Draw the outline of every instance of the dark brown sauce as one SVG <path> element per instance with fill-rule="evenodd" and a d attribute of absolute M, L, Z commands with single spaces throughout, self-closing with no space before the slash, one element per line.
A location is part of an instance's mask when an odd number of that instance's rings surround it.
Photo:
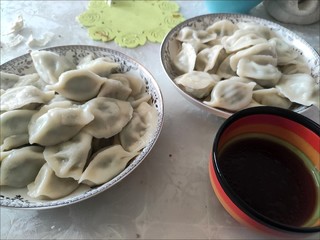
<path fill-rule="evenodd" d="M 314 214 L 317 202 L 317 197 L 316 183 L 311 171 L 305 165 L 300 157 L 288 148 L 281 144 L 275 142 L 266 138 L 256 137 L 246 137 L 232 142 L 222 150 L 218 158 L 219 167 L 221 172 L 234 192 L 257 212 L 277 222 L 292 226 L 302 226 Z"/>

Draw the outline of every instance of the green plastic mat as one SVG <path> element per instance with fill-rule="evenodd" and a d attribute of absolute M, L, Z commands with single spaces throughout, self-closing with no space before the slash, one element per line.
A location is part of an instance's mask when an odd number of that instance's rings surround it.
<path fill-rule="evenodd" d="M 176 2 L 169 1 L 151 0 L 153 1 L 133 0 L 129 1 L 123 0 L 116 0 L 108 2 L 105 0 L 91 0 L 86 11 L 77 17 L 77 19 L 82 25 L 88 29 L 88 34 L 93 40 L 106 42 L 114 40 L 120 47 L 134 48 L 140 45 L 144 45 L 147 41 L 158 43 L 160 43 L 168 32 L 172 28 L 184 20 L 183 16 L 179 13 L 179 6 Z"/>

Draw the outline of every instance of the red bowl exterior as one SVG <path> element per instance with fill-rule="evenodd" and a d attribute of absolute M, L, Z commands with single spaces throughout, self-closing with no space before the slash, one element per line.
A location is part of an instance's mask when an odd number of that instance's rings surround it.
<path fill-rule="evenodd" d="M 209 174 L 211 183 L 214 191 L 220 202 L 229 214 L 240 223 L 262 232 L 281 237 L 293 234 L 301 233 L 301 236 L 306 236 L 307 233 L 311 234 L 320 231 L 319 220 L 312 226 L 304 228 L 300 227 L 296 228 L 283 225 L 265 219 L 243 205 L 241 200 L 236 197 L 228 187 L 219 168 L 217 161 L 217 153 L 226 142 L 234 137 L 248 133 L 258 133 L 267 134 L 285 141 L 294 146 L 306 155 L 310 159 L 318 173 L 320 169 L 320 126 L 316 123 L 296 113 L 287 110 L 271 107 L 256 107 L 238 112 L 225 121 L 219 130 L 215 138 L 212 153 L 210 154 L 209 167 Z"/>

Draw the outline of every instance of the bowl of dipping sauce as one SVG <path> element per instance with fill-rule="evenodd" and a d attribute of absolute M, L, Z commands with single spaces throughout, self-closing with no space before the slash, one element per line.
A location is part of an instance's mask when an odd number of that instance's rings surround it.
<path fill-rule="evenodd" d="M 218 131 L 214 140 L 209 166 L 210 179 L 215 193 L 227 212 L 241 223 L 261 231 L 274 234 L 293 233 L 308 234 L 319 234 L 320 228 L 319 212 L 320 208 L 320 179 L 319 171 L 320 165 L 320 126 L 308 118 L 289 110 L 266 106 L 264 107 L 254 107 L 237 112 L 225 121 Z"/>

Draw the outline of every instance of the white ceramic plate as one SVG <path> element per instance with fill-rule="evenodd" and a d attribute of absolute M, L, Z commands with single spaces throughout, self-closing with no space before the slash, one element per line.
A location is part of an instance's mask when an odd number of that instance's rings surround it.
<path fill-rule="evenodd" d="M 180 49 L 181 43 L 175 39 L 181 29 L 187 26 L 197 29 L 205 30 L 209 26 L 218 21 L 226 19 L 234 23 L 244 22 L 245 23 L 256 23 L 268 27 L 293 46 L 297 52 L 301 55 L 310 68 L 312 77 L 319 81 L 320 77 L 320 59 L 319 55 L 307 42 L 291 31 L 277 24 L 270 21 L 252 16 L 239 14 L 209 14 L 207 15 L 198 16 L 187 20 L 179 24 L 170 31 L 162 42 L 160 55 L 163 68 L 170 79 L 173 85 L 177 90 L 181 94 L 191 103 L 211 113 L 224 118 L 227 118 L 233 114 L 233 112 L 218 108 L 214 108 L 207 105 L 183 91 L 173 80 L 180 75 L 174 68 L 173 57 L 177 55 Z M 309 107 L 299 105 L 291 109 L 294 111 L 300 113 L 305 112 Z"/>
<path fill-rule="evenodd" d="M 91 197 L 106 190 L 119 182 L 135 169 L 145 158 L 151 150 L 159 136 L 163 123 L 163 102 L 160 89 L 157 83 L 151 74 L 140 64 L 126 55 L 120 52 L 102 47 L 75 45 L 68 46 L 62 46 L 44 49 L 50 51 L 55 52 L 62 56 L 66 56 L 76 64 L 77 64 L 80 59 L 92 53 L 97 57 L 108 57 L 121 65 L 120 71 L 123 73 L 129 73 L 143 79 L 146 85 L 146 89 L 152 98 L 152 104 L 156 109 L 158 114 L 157 129 L 145 148 L 141 152 L 138 156 L 134 158 L 124 170 L 114 178 L 102 185 L 92 188 L 80 185 L 78 189 L 68 196 L 57 200 L 38 200 L 28 197 L 26 188 L 12 188 L 1 186 L 0 193 L 0 205 L 6 207 L 34 209 L 43 209 L 59 207 L 78 202 Z M 1 71 L 22 75 L 29 73 L 35 72 L 30 54 L 26 54 L 5 63 L 1 67 Z M 1 87 L 5 89 L 11 87 L 9 83 L 1 83 Z"/>

